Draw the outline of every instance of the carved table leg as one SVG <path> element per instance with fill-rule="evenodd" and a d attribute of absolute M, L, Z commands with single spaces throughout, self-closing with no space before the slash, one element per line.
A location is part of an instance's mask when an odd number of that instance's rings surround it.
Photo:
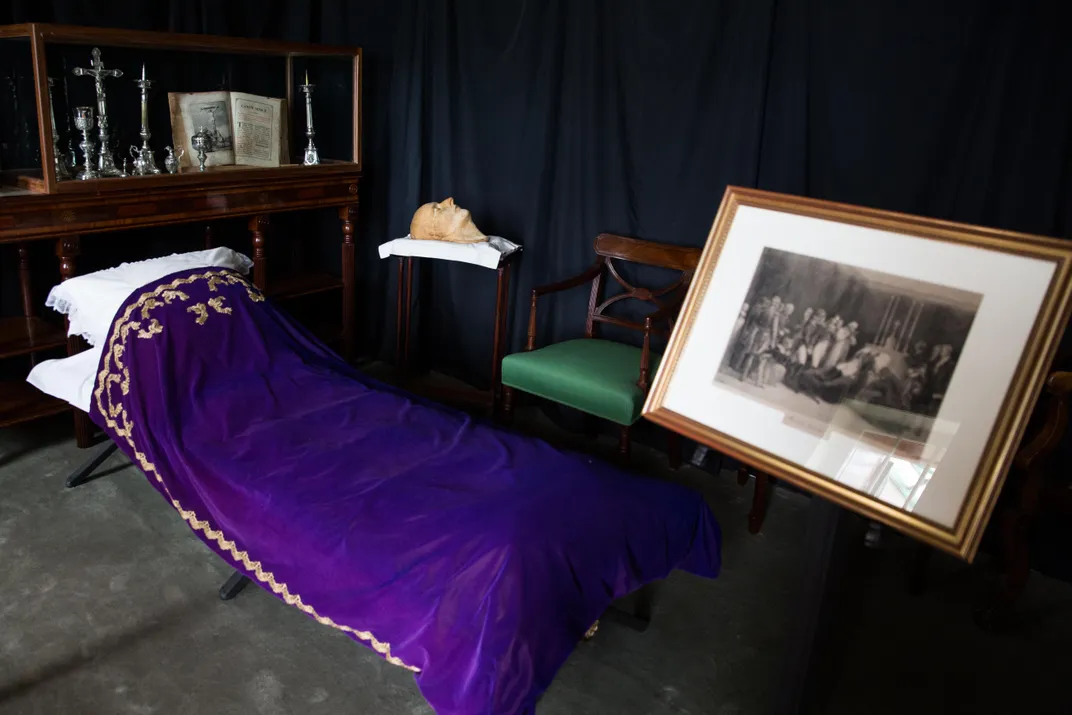
<path fill-rule="evenodd" d="M 356 336 L 355 314 L 356 306 L 355 249 L 354 234 L 358 208 L 356 204 L 340 207 L 339 216 L 342 221 L 343 238 L 341 263 L 342 267 L 343 293 L 342 319 L 343 327 L 343 356 L 346 361 L 352 362 L 355 356 Z"/>
<path fill-rule="evenodd" d="M 396 323 L 396 340 L 395 363 L 396 367 L 401 373 L 403 366 L 403 328 L 405 316 L 404 313 L 404 291 L 405 259 L 399 256 L 397 270 L 397 300 Z"/>
<path fill-rule="evenodd" d="M 55 251 L 60 263 L 61 280 L 66 280 L 74 276 L 76 271 L 75 264 L 80 248 L 79 235 L 58 238 Z M 77 447 L 84 449 L 91 446 L 92 432 L 92 424 L 87 414 L 78 409 L 74 409 L 74 428 Z M 82 339 L 77 336 L 70 336 L 67 341 L 67 349 L 68 355 L 74 355 L 85 349 Z M 65 320 L 65 325 L 70 323 Z"/>
<path fill-rule="evenodd" d="M 405 297 L 404 339 L 402 364 L 404 373 L 408 374 L 410 370 L 410 362 L 411 358 L 410 345 L 410 334 L 412 318 L 412 293 L 413 271 L 414 258 L 410 256 L 406 258 Z"/>
<path fill-rule="evenodd" d="M 510 272 L 510 264 L 506 263 L 498 268 L 493 346 L 493 358 L 491 390 L 492 394 L 492 415 L 497 413 L 502 390 L 501 381 L 501 363 L 503 359 L 508 301 L 508 291 Z"/>
<path fill-rule="evenodd" d="M 28 249 L 25 244 L 20 244 L 17 249 L 19 260 L 19 277 L 22 307 L 24 317 L 28 319 L 35 317 L 35 311 L 33 303 Z M 36 353 L 30 353 L 30 359 L 31 367 L 36 366 L 37 361 Z"/>
<path fill-rule="evenodd" d="M 269 217 L 265 215 L 252 216 L 248 224 L 248 228 L 252 234 L 253 256 L 253 284 L 263 292 L 267 292 L 267 272 L 265 248 L 265 233 L 269 224 Z"/>

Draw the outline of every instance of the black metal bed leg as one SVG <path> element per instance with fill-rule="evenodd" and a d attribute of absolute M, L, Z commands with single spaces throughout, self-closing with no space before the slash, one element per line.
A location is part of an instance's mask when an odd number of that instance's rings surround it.
<path fill-rule="evenodd" d="M 617 623 L 637 632 L 645 632 L 650 625 L 654 608 L 655 595 L 658 587 L 658 582 L 651 582 L 640 588 L 633 596 L 634 601 L 631 611 L 626 611 L 612 605 L 604 615 L 604 619 Z"/>
<path fill-rule="evenodd" d="M 250 583 L 250 579 L 236 570 L 219 590 L 219 596 L 221 600 L 230 600 L 234 598 Z"/>
<path fill-rule="evenodd" d="M 70 488 L 76 487 L 91 481 L 101 475 L 92 476 L 92 474 L 119 446 L 113 441 L 109 440 L 106 444 L 102 445 L 92 457 L 67 477 L 66 486 Z"/>

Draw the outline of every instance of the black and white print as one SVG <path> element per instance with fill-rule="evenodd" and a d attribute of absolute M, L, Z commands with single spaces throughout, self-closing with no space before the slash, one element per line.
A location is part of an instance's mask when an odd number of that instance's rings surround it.
<path fill-rule="evenodd" d="M 194 105 L 193 119 L 196 127 L 204 127 L 206 131 L 212 138 L 211 152 L 231 150 L 233 144 L 230 125 L 227 103 L 223 101 L 209 101 L 200 103 Z"/>
<path fill-rule="evenodd" d="M 767 247 L 762 254 L 714 380 L 786 413 L 787 419 L 820 431 L 845 422 L 846 407 L 854 428 L 878 427 L 888 434 L 925 440 L 941 405 L 983 296 L 975 293 Z"/>

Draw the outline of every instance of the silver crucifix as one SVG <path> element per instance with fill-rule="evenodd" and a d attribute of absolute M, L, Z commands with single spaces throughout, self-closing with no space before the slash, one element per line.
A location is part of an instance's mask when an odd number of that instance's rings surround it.
<path fill-rule="evenodd" d="M 122 173 L 116 168 L 109 143 L 108 120 L 106 109 L 106 97 L 104 83 L 104 79 L 110 77 L 118 78 L 123 76 L 123 71 L 116 69 L 105 69 L 101 57 L 101 52 L 99 48 L 93 48 L 92 52 L 91 69 L 76 67 L 73 71 L 74 76 L 90 76 L 94 78 L 97 98 L 97 118 L 99 129 L 100 153 L 98 164 L 98 171 L 101 176 L 118 176 Z"/>

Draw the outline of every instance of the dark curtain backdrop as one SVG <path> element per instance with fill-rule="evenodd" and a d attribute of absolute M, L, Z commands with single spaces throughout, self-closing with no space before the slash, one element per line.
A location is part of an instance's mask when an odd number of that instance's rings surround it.
<path fill-rule="evenodd" d="M 370 355 L 390 356 L 394 321 L 393 267 L 377 259 L 376 244 L 406 234 L 411 214 L 420 203 L 451 196 L 471 210 L 479 227 L 525 246 L 513 289 L 512 350 L 523 345 L 530 288 L 577 273 L 592 260 L 591 241 L 602 230 L 697 247 L 704 242 L 726 184 L 750 186 L 1021 231 L 1068 237 L 1072 231 L 1072 43 L 1067 39 L 1072 13 L 1066 0 L 609 0 L 382 0 L 82 2 L 71 0 L 10 0 L 0 6 L 0 22 L 47 21 L 362 45 L 365 49 L 364 128 L 365 166 L 360 231 L 362 347 Z M 474 267 L 439 264 L 420 275 L 419 348 L 424 363 L 484 387 L 489 381 L 494 276 Z M 543 304 L 538 325 L 540 342 L 579 335 L 586 298 L 581 290 Z M 282 226 L 329 262 L 338 263 L 338 223 L 331 216 Z"/>
<path fill-rule="evenodd" d="M 513 289 L 512 349 L 523 343 L 530 287 L 578 272 L 591 261 L 591 239 L 602 230 L 691 246 L 703 244 L 726 184 L 752 186 L 1023 231 L 1066 236 L 1071 229 L 1072 46 L 1065 33 L 1072 15 L 1061 0 L 1010 2 L 971 0 L 690 0 L 431 0 L 106 3 L 14 0 L 0 9 L 0 22 L 47 21 L 353 44 L 365 47 L 364 141 L 366 166 L 360 218 L 365 351 L 382 355 L 393 342 L 393 269 L 376 257 L 375 245 L 406 233 L 413 210 L 421 203 L 450 195 L 471 210 L 480 228 L 525 246 Z M 421 275 L 420 348 L 427 364 L 479 384 L 489 380 L 493 275 L 473 267 L 438 264 Z M 538 324 L 541 342 L 579 334 L 586 298 L 578 291 L 547 302 Z M 330 217 L 322 226 L 303 223 L 292 229 L 330 261 L 337 261 L 337 228 Z"/>

